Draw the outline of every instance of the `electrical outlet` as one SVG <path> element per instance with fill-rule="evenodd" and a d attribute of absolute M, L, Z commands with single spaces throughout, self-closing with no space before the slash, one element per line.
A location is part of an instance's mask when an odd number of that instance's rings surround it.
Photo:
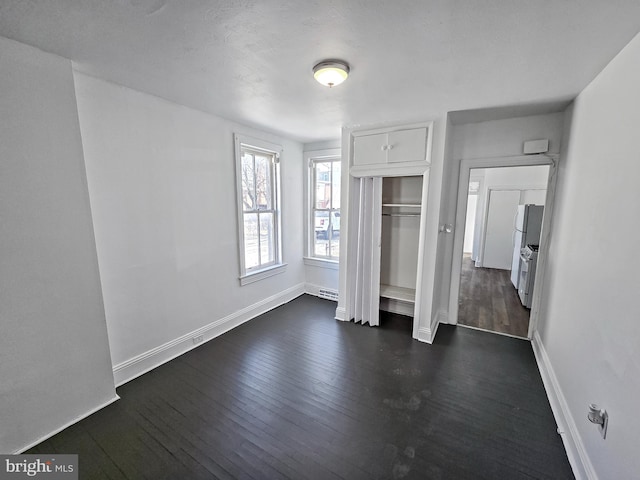
<path fill-rule="evenodd" d="M 201 335 L 197 336 L 192 338 L 193 344 L 197 344 L 203 342 L 203 336 Z"/>

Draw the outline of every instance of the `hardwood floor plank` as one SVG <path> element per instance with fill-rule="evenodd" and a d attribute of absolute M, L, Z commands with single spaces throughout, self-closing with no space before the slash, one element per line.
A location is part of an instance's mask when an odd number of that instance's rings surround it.
<path fill-rule="evenodd" d="M 79 453 L 81 478 L 228 479 L 420 479 L 573 478 L 541 381 L 529 342 L 442 324 L 432 346 L 411 339 L 412 323 L 409 318 L 381 311 L 381 327 L 373 328 L 334 320 L 335 303 L 305 295 L 231 331 L 118 388 L 120 400 L 35 447 L 32 452 Z M 487 294 L 487 285 L 474 286 L 477 296 Z M 470 272 L 470 276 L 487 279 L 486 272 Z"/>
<path fill-rule="evenodd" d="M 232 431 L 241 435 L 241 438 L 247 438 L 258 447 L 266 447 L 265 450 L 269 450 L 272 445 L 274 448 L 274 453 L 285 451 L 284 445 L 280 445 L 278 438 L 268 433 L 268 424 L 260 424 L 255 415 L 256 411 L 240 410 L 238 415 L 230 409 L 227 411 L 221 411 L 215 403 L 207 403 L 205 410 L 212 416 L 216 418 L 217 423 L 220 424 L 220 428 Z M 202 423 L 209 429 L 219 431 L 217 427 L 215 427 L 205 419 L 201 419 Z M 287 463 L 287 454 L 280 459 Z M 296 463 L 293 467 L 299 467 L 300 465 Z M 259 410 L 264 412 L 264 407 Z M 224 430 L 220 432 L 224 436 Z M 282 422 L 288 419 L 281 419 Z M 282 451 L 277 449 L 282 447 Z"/>
<path fill-rule="evenodd" d="M 490 331 L 526 338 L 528 333 L 529 317 L 529 310 L 521 305 L 517 292 L 510 281 L 510 271 L 476 267 L 468 254 L 463 257 L 459 298 L 458 324 Z"/>

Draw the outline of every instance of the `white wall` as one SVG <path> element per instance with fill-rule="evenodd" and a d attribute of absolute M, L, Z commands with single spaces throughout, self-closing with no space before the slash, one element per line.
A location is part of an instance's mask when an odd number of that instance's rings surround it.
<path fill-rule="evenodd" d="M 452 133 L 454 137 L 452 153 L 452 158 L 456 159 L 487 158 L 511 155 L 522 155 L 524 141 L 544 138 L 549 139 L 549 153 L 559 153 L 562 136 L 563 112 L 543 115 L 536 115 L 483 122 L 454 125 Z"/>
<path fill-rule="evenodd" d="M 71 65 L 69 61 L 0 37 L 0 266 L 0 453 L 11 453 L 21 450 L 93 410 L 115 399 L 115 395 L 84 165 Z"/>
<path fill-rule="evenodd" d="M 305 266 L 306 274 L 305 272 L 306 293 L 318 296 L 321 289 L 337 293 L 338 291 L 339 269 L 337 264 L 329 264 L 322 266 L 317 264 L 313 265 L 308 262 Z"/>
<path fill-rule="evenodd" d="M 483 217 L 482 213 L 483 209 L 483 203 L 479 196 L 483 193 L 485 169 L 473 169 L 470 173 L 470 181 L 478 182 L 479 185 L 477 195 L 473 196 L 474 200 L 472 210 L 467 206 L 467 217 L 465 223 L 465 239 L 463 244 L 463 252 L 472 252 L 471 260 L 475 261 L 479 258 L 480 246 L 480 241 Z M 473 235 L 470 241 L 471 245 L 470 249 L 464 246 L 467 244 L 467 226 L 471 221 L 473 222 L 469 236 Z M 468 195 L 467 204 L 471 197 Z"/>
<path fill-rule="evenodd" d="M 522 167 L 515 167 L 493 168 L 484 169 L 485 173 L 485 190 L 489 188 L 508 188 L 513 187 L 520 190 L 535 189 L 546 189 L 548 178 L 549 166 L 524 166 Z"/>
<path fill-rule="evenodd" d="M 473 254 L 474 250 L 475 229 L 478 197 L 477 193 L 472 195 L 468 195 L 467 202 L 467 214 L 465 224 L 465 232 L 463 246 L 463 253 L 472 254 L 472 258 L 476 259 L 476 254 Z"/>
<path fill-rule="evenodd" d="M 638 190 L 640 175 L 640 152 L 638 141 L 640 126 L 640 63 L 640 35 L 630 43 L 578 97 L 572 110 L 568 111 L 566 150 L 561 160 L 549 255 L 549 267 L 540 311 L 539 334 L 551 368 L 557 379 L 560 394 L 566 402 L 569 432 L 575 427 L 575 440 L 584 446 L 587 457 L 585 471 L 602 479 L 637 478 L 640 467 L 637 436 L 640 429 L 638 402 L 640 398 L 640 325 L 637 300 L 640 289 L 640 260 L 638 256 L 640 197 Z M 596 427 L 587 421 L 587 405 L 593 401 L 609 411 L 609 427 L 606 440 L 602 439 Z"/>
<path fill-rule="evenodd" d="M 441 291 L 443 287 L 439 274 L 442 270 L 442 253 L 446 247 L 444 240 L 445 233 L 440 235 L 439 231 L 442 191 L 446 174 L 444 167 L 445 154 L 450 147 L 447 137 L 449 127 L 448 118 L 444 114 L 442 117 L 434 119 L 434 127 L 431 166 L 429 170 L 429 182 L 423 182 L 423 188 L 427 189 L 428 196 L 427 203 L 427 216 L 425 230 L 425 239 L 422 258 L 422 276 L 416 288 L 422 290 L 421 304 L 415 306 L 418 313 L 418 336 L 420 340 L 432 342 L 437 328 L 439 312 L 437 299 L 442 295 Z M 414 333 L 416 323 L 414 318 Z"/>
<path fill-rule="evenodd" d="M 231 327 L 237 319 L 236 313 L 257 307 L 257 313 L 304 292 L 302 184 L 302 145 L 232 123 L 223 119 L 91 77 L 76 73 L 78 105 L 87 172 L 112 356 L 118 383 L 155 365 L 144 358 L 147 354 L 157 354 L 159 360 L 185 350 L 174 351 L 171 342 L 200 329 Z M 239 283 L 239 270 L 233 132 L 250 135 L 284 146 L 281 160 L 284 260 L 289 265 L 284 273 L 241 287 Z M 190 338 L 182 338 L 184 348 L 193 346 Z M 119 373 L 120 369 L 129 366 L 131 371 Z"/>
<path fill-rule="evenodd" d="M 412 214 L 417 215 L 412 217 L 390 216 L 383 216 L 381 230 L 380 277 L 380 283 L 395 286 L 412 289 L 416 289 L 417 269 L 416 260 L 418 256 L 420 219 L 419 210 L 402 208 L 403 209 L 384 209 L 384 213 L 395 214 Z M 383 177 L 382 198 L 382 204 L 415 204 L 420 205 L 422 197 L 423 181 L 423 176 Z"/>

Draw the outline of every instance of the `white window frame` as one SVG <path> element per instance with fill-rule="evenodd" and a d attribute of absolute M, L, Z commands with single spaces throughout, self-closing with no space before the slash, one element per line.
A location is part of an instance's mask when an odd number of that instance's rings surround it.
<path fill-rule="evenodd" d="M 304 263 L 308 265 L 336 270 L 339 268 L 339 259 L 335 259 L 327 257 L 316 256 L 314 252 L 315 234 L 314 199 L 315 186 L 314 163 L 325 162 L 334 160 L 340 162 L 341 160 L 341 151 L 338 147 L 333 149 L 328 149 L 304 152 L 304 156 L 307 167 L 306 172 L 307 181 L 305 183 L 305 242 L 306 246 L 305 251 Z M 341 195 L 340 190 L 336 194 Z"/>
<path fill-rule="evenodd" d="M 237 220 L 238 227 L 240 272 L 240 285 L 246 285 L 264 279 L 283 272 L 287 265 L 283 262 L 282 249 L 280 168 L 280 160 L 282 152 L 281 146 L 263 140 L 240 134 L 234 134 L 236 174 Z M 246 268 L 245 258 L 244 217 L 245 213 L 242 195 L 242 153 L 245 149 L 259 153 L 265 153 L 273 156 L 273 162 L 271 167 L 272 211 L 274 215 L 274 261 L 268 264 L 250 268 Z"/>

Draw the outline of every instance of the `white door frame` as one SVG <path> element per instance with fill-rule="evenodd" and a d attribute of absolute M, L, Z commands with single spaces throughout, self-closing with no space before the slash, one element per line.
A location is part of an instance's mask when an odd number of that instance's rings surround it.
<path fill-rule="evenodd" d="M 527 337 L 531 339 L 534 332 L 537 328 L 539 305 L 546 271 L 547 257 L 557 177 L 557 154 L 539 154 L 489 158 L 465 159 L 460 160 L 460 169 L 455 222 L 448 319 L 450 324 L 458 324 L 458 302 L 460 287 L 460 279 L 462 264 L 463 248 L 468 188 L 471 169 L 480 168 L 513 167 L 524 166 L 549 166 L 549 171 L 541 240 L 539 249 L 535 287 Z"/>

